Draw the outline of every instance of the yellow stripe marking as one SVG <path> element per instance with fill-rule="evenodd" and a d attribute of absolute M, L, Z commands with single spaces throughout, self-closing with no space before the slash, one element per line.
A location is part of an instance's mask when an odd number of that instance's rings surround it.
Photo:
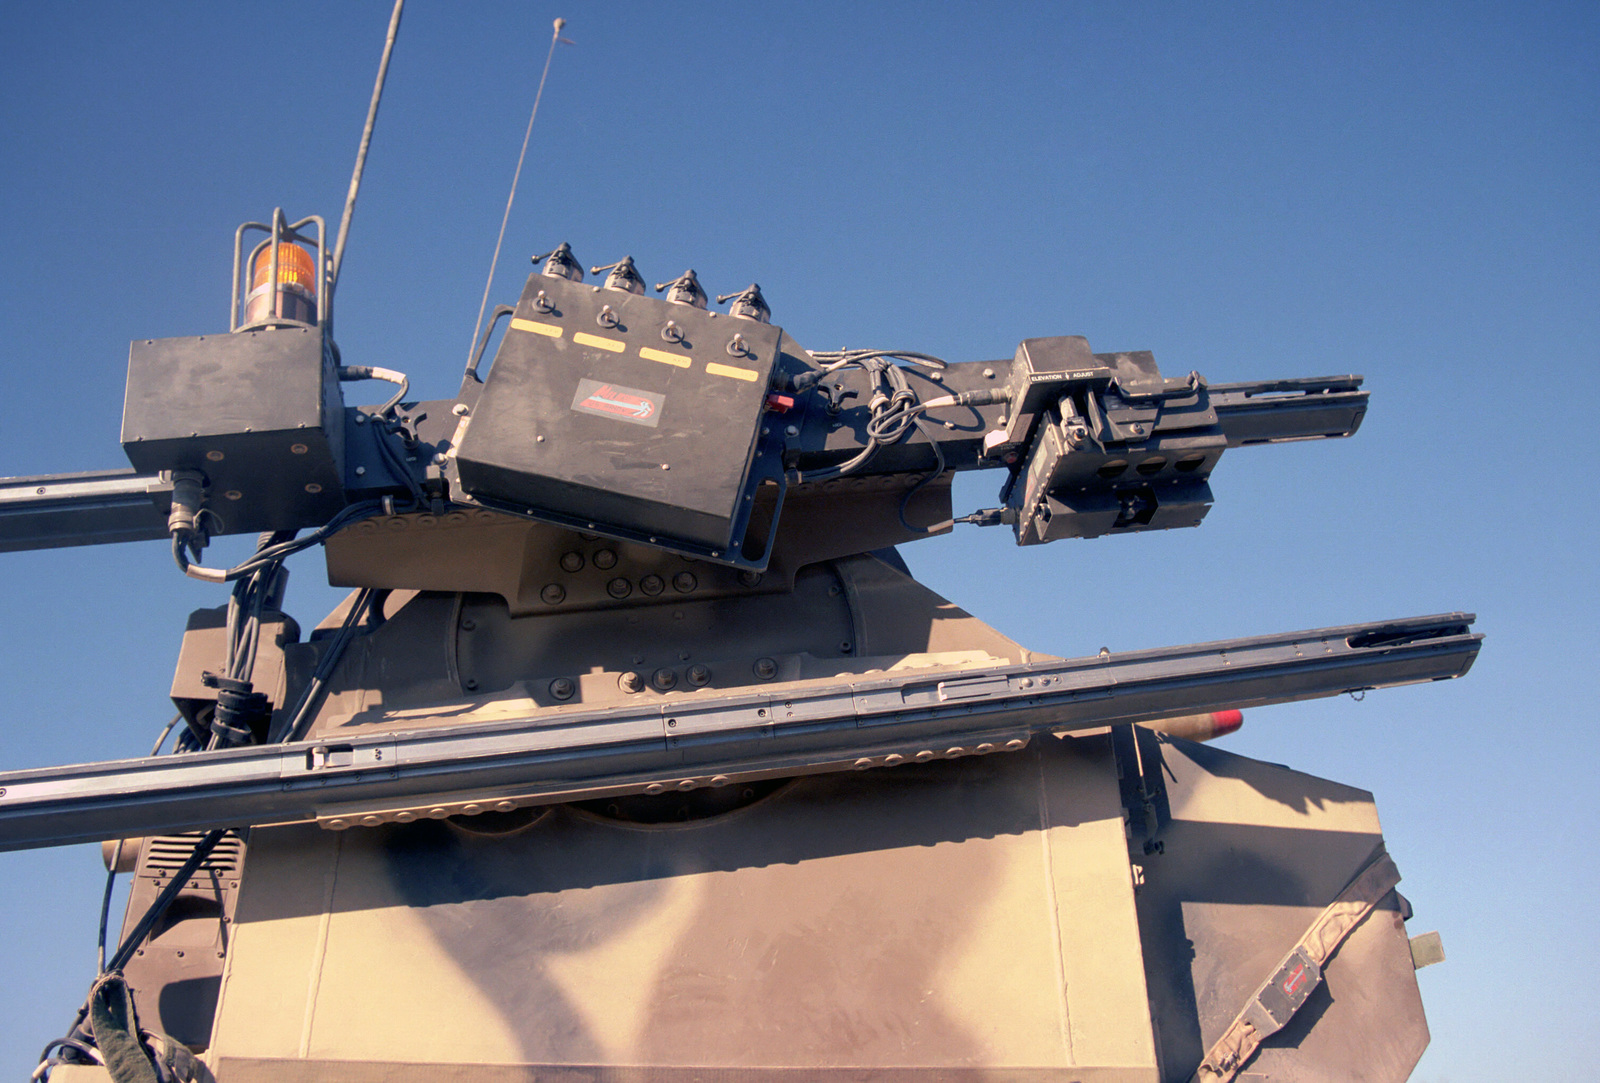
<path fill-rule="evenodd" d="M 513 318 L 510 325 L 512 329 L 544 335 L 549 337 L 558 338 L 562 336 L 564 330 L 559 326 L 521 318 Z"/>
<path fill-rule="evenodd" d="M 600 337 L 584 332 L 576 332 L 573 340 L 578 344 L 597 348 L 616 353 L 622 353 L 625 349 L 625 343 L 619 340 Z"/>
<path fill-rule="evenodd" d="M 641 347 L 639 352 L 642 358 L 681 368 L 688 368 L 691 364 L 690 358 L 649 347 Z"/>
<path fill-rule="evenodd" d="M 710 374 L 729 377 L 752 383 L 757 380 L 759 375 L 756 371 L 722 364 L 715 362 L 709 362 L 706 367 L 706 371 Z"/>

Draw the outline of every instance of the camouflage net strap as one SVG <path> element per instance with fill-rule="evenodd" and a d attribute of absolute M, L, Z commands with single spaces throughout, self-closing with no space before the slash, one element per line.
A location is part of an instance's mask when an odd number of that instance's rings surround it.
<path fill-rule="evenodd" d="M 1279 1030 L 1321 980 L 1321 968 L 1341 943 L 1400 881 L 1399 871 L 1386 851 L 1381 851 L 1319 916 L 1208 1052 L 1190 1083 L 1229 1083 L 1267 1037 Z"/>
<path fill-rule="evenodd" d="M 121 972 L 111 971 L 102 975 L 92 987 L 89 999 L 89 1015 L 96 1045 L 99 1049 L 110 1077 L 117 1083 L 159 1083 L 156 1068 L 141 1041 L 131 992 Z"/>

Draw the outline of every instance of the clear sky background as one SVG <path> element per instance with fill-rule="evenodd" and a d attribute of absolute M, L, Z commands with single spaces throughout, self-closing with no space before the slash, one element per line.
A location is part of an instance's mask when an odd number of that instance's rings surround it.
<path fill-rule="evenodd" d="M 1465 680 L 1253 712 L 1227 748 L 1373 790 L 1420 930 L 1440 929 L 1449 961 L 1419 974 L 1433 1036 L 1418 1081 L 1586 1078 L 1600 1059 L 1590 979 L 1600 968 L 1596 934 L 1597 496 L 1593 403 L 1600 335 L 1600 8 L 1591 3 L 881 4 L 413 3 L 400 36 L 341 283 L 337 332 L 346 362 L 400 367 L 423 398 L 454 394 L 554 16 L 571 21 L 547 88 L 491 301 L 515 300 L 532 254 L 568 239 L 586 264 L 632 255 L 652 283 L 694 267 L 713 294 L 760 281 L 780 323 L 805 345 L 914 348 L 961 361 L 1009 356 L 1020 338 L 1081 332 L 1097 350 L 1150 349 L 1169 376 L 1197 369 L 1215 382 L 1362 372 L 1373 406 L 1355 439 L 1229 452 L 1212 481 L 1217 505 L 1200 529 L 1017 550 L 1005 531 L 970 529 L 903 550 L 926 582 L 1031 648 L 1070 656 L 1445 611 L 1474 610 L 1488 641 Z M 233 228 L 282 207 L 337 222 L 389 11 L 388 3 L 38 4 L 0 3 L 0 205 L 8 222 L 0 292 L 0 475 L 121 466 L 117 440 L 128 339 L 226 331 Z M 142 754 L 171 711 L 166 696 L 185 613 L 225 594 L 178 576 L 162 543 L 2 556 L 0 765 L 7 769 Z M 102 868 L 94 848 L 0 855 L 0 1075 L 20 1079 L 78 1006 L 91 975 Z M 295 559 L 288 607 L 312 624 L 334 599 L 315 553 Z M 989 502 L 997 478 L 967 476 L 956 489 L 961 511 Z"/>

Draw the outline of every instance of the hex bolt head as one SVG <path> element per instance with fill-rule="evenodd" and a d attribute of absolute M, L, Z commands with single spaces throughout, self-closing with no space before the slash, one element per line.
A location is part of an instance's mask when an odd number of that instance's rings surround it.
<path fill-rule="evenodd" d="M 757 585 L 761 582 L 762 578 L 761 573 L 747 569 L 739 573 L 739 579 L 742 585 L 749 587 L 753 587 Z"/>
<path fill-rule="evenodd" d="M 549 691 L 552 697 L 559 700 L 568 700 L 574 695 L 576 688 L 573 681 L 565 677 L 552 680 L 549 686 Z"/>
<path fill-rule="evenodd" d="M 617 556 L 614 551 L 607 549 L 601 549 L 593 554 L 592 560 L 595 567 L 604 570 L 614 567 L 617 562 Z"/>
<path fill-rule="evenodd" d="M 664 691 L 672 689 L 677 684 L 677 676 L 672 669 L 664 667 L 655 671 L 652 677 L 652 684 L 658 689 Z"/>
<path fill-rule="evenodd" d="M 632 694 L 642 691 L 644 687 L 644 680 L 638 672 L 629 670 L 621 674 L 618 679 L 619 688 L 625 693 Z"/>
<path fill-rule="evenodd" d="M 619 600 L 628 597 L 632 592 L 632 584 L 625 577 L 615 577 L 607 583 L 607 591 L 610 596 Z"/>
<path fill-rule="evenodd" d="M 565 572 L 574 573 L 580 571 L 584 566 L 585 561 L 583 555 L 576 551 L 570 551 L 560 556 L 560 566 Z"/>
<path fill-rule="evenodd" d="M 769 680 L 776 676 L 778 667 L 773 659 L 766 657 L 761 657 L 754 663 L 753 670 L 758 679 Z"/>
<path fill-rule="evenodd" d="M 710 682 L 711 674 L 710 668 L 703 664 L 695 664 L 688 669 L 687 676 L 690 683 L 697 686 L 703 686 Z"/>
<path fill-rule="evenodd" d="M 665 588 L 665 582 L 659 575 L 649 574 L 642 577 L 639 582 L 639 588 L 645 595 L 654 596 L 661 594 Z"/>
<path fill-rule="evenodd" d="M 686 571 L 680 571 L 674 575 L 672 582 L 674 589 L 681 593 L 688 593 L 694 591 L 698 585 L 697 580 L 693 573 Z"/>
<path fill-rule="evenodd" d="M 558 605 L 565 599 L 566 591 L 560 584 L 551 583 L 543 587 L 540 594 L 541 600 L 550 605 Z"/>

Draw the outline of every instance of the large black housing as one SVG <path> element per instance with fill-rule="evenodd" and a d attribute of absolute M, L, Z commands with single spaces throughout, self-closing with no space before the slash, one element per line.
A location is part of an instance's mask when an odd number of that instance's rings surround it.
<path fill-rule="evenodd" d="M 317 327 L 286 327 L 216 335 L 135 341 L 131 344 L 121 440 L 133 468 L 149 474 L 188 468 L 202 472 L 207 482 L 207 509 L 220 520 L 213 535 L 321 526 L 346 505 L 343 481 L 344 413 L 336 366 Z"/>
<path fill-rule="evenodd" d="M 460 493 L 474 502 L 577 528 L 638 540 L 729 563 L 763 564 L 765 551 L 745 551 L 745 536 L 758 487 L 766 479 L 781 485 L 781 438 L 765 432 L 776 453 L 763 455 L 763 419 L 782 332 L 775 326 L 536 273 L 531 276 L 453 455 Z"/>

